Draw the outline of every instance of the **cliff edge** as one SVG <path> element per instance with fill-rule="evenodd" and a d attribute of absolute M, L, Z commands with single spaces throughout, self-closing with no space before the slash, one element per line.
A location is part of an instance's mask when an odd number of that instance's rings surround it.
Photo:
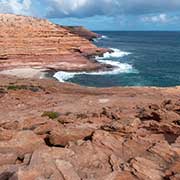
<path fill-rule="evenodd" d="M 30 17 L 14 15 L 10 14 L 0 14 L 0 70 L 29 67 L 47 69 L 62 70 L 69 71 L 96 70 L 101 68 L 104 66 L 94 61 L 90 61 L 90 58 L 98 54 L 102 54 L 107 51 L 106 49 L 98 48 L 94 45 L 88 40 L 93 34 L 88 31 L 81 28 L 81 32 L 78 34 L 78 29 L 66 28 L 52 23 L 47 20 Z"/>
<path fill-rule="evenodd" d="M 102 36 L 98 34 L 90 31 L 87 29 L 81 26 L 65 26 L 63 27 L 71 32 L 71 33 L 76 34 L 87 39 L 91 41 L 96 38 L 100 38 Z"/>

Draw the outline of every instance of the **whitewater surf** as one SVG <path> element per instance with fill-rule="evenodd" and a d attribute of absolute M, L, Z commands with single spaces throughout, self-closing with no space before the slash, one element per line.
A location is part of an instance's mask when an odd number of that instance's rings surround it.
<path fill-rule="evenodd" d="M 114 48 L 108 48 L 110 49 L 114 52 L 109 53 L 111 52 L 104 53 L 103 56 L 98 56 L 95 58 L 99 63 L 112 65 L 112 66 L 116 68 L 114 68 L 110 71 L 105 71 L 87 72 L 70 72 L 60 71 L 54 74 L 54 78 L 58 79 L 61 82 L 65 82 L 73 78 L 77 75 L 94 75 L 98 76 L 109 75 L 113 75 L 121 73 L 137 73 L 137 70 L 134 69 L 133 66 L 127 63 L 122 63 L 118 61 L 118 58 L 120 58 L 128 55 L 132 53 L 128 52 L 122 51 L 121 50 Z M 115 59 L 116 60 L 111 60 L 111 59 Z"/>

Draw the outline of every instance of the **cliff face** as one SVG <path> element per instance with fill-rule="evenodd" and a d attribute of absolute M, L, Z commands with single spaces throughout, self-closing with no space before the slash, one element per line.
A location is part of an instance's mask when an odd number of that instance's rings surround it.
<path fill-rule="evenodd" d="M 110 88 L 106 89 L 86 88 L 74 85 L 62 84 L 54 81 L 46 80 L 25 80 L 0 76 L 0 179 L 15 179 L 30 180 L 41 179 L 64 180 L 137 180 L 159 180 L 164 179 L 175 180 L 179 180 L 180 172 L 180 88 Z"/>
<path fill-rule="evenodd" d="M 8 14 L 0 14 L 0 69 L 4 69 L 18 67 L 37 67 L 57 69 L 64 70 L 85 70 L 98 69 L 102 65 L 89 61 L 88 57 L 95 54 L 100 54 L 107 50 L 98 48 L 86 39 L 67 29 L 60 26 L 54 24 L 46 20 Z"/>
<path fill-rule="evenodd" d="M 70 31 L 71 33 L 76 34 L 87 39 L 91 41 L 95 38 L 99 38 L 100 36 L 100 35 L 90 31 L 87 29 L 81 26 L 77 26 L 73 27 L 67 26 L 68 27 L 63 27 L 66 29 Z"/>

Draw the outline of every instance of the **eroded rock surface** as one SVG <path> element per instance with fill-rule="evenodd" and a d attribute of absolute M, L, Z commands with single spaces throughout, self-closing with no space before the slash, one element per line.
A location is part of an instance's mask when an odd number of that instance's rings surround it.
<path fill-rule="evenodd" d="M 63 27 L 71 32 L 71 33 L 76 34 L 87 39 L 91 41 L 96 38 L 100 38 L 102 36 L 97 34 L 93 32 L 92 32 L 81 26 L 65 26 Z"/>
<path fill-rule="evenodd" d="M 76 28 L 74 30 L 57 25 L 50 22 L 48 20 L 38 19 L 31 17 L 20 16 L 9 14 L 0 14 L 0 70 L 4 70 L 16 68 L 37 68 L 45 70 L 64 70 L 68 71 L 91 70 L 97 70 L 101 68 L 105 68 L 105 65 L 100 64 L 94 61 L 89 60 L 91 56 L 100 55 L 107 51 L 107 49 L 99 48 L 92 44 L 88 39 L 96 34 L 81 28 L 79 32 Z"/>
<path fill-rule="evenodd" d="M 75 85 L 67 84 L 63 84 L 49 80 L 30 80 L 18 79 L 6 76 L 0 76 L 0 87 L 2 94 L 0 97 L 0 179 L 8 179 L 12 180 L 16 179 L 25 180 L 47 179 L 56 180 L 117 180 L 159 180 L 163 179 L 174 180 L 179 180 L 180 176 L 180 88 L 110 88 L 106 89 L 86 88 Z M 47 116 L 43 116 L 44 112 L 48 112 Z"/>

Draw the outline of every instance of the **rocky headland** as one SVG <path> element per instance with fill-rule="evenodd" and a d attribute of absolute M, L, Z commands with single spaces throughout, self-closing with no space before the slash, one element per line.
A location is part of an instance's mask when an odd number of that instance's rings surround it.
<path fill-rule="evenodd" d="M 90 31 L 87 29 L 81 26 L 63 26 L 63 28 L 67 29 L 69 31 L 74 34 L 78 35 L 85 38 L 86 39 L 90 40 L 88 41 L 93 41 L 93 39 L 100 38 L 101 38 L 101 35 L 95 33 Z"/>
<path fill-rule="evenodd" d="M 81 33 L 78 35 L 77 31 L 78 27 L 73 31 L 63 27 L 55 25 L 45 20 L 39 20 L 29 17 L 10 15 L 0 15 L 0 22 L 1 26 L 0 33 L 0 73 L 3 72 L 0 77 L 0 180 L 43 180 L 47 179 L 54 180 L 172 180 L 180 180 L 180 87 L 162 88 L 148 87 L 120 88 L 122 87 L 110 88 L 93 88 L 83 87 L 73 84 L 60 83 L 54 80 L 47 79 L 29 78 L 28 73 L 35 74 L 40 69 L 45 71 L 50 69 L 57 70 L 89 70 L 102 68 L 102 65 L 90 60 L 95 54 L 101 54 L 108 50 L 98 48 L 89 41 L 91 38 L 86 38 L 81 28 Z M 6 75 L 2 75 L 6 72 L 12 73 L 13 69 L 22 78 Z M 88 35 L 94 38 L 94 34 Z"/>
<path fill-rule="evenodd" d="M 52 70 L 56 71 L 60 70 L 69 71 L 84 71 L 97 70 L 106 68 L 111 67 L 106 65 L 98 63 L 94 60 L 94 56 L 101 55 L 110 50 L 97 47 L 89 41 L 98 36 L 98 35 L 87 30 L 81 27 L 65 27 L 57 25 L 52 23 L 47 20 L 30 17 L 14 15 L 10 14 L 0 14 L 0 47 L 0 70 L 10 70 L 18 68 L 24 69 L 29 68 L 38 69 L 43 71 L 47 70 Z"/>

